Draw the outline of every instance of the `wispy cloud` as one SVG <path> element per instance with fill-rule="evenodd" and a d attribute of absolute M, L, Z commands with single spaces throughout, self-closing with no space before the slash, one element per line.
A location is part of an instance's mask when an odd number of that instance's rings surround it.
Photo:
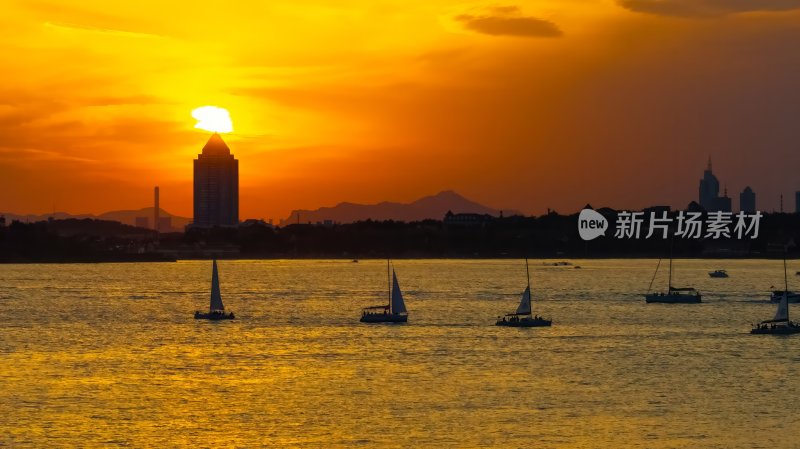
<path fill-rule="evenodd" d="M 71 4 L 64 2 L 56 2 L 49 0 L 24 0 L 16 4 L 31 14 L 47 27 L 75 31 L 98 33 L 135 38 L 165 38 L 164 28 L 158 25 L 157 16 L 150 16 L 140 15 L 137 19 L 135 15 L 123 13 L 124 9 L 116 12 L 110 3 L 108 8 L 98 8 L 78 2 Z"/>
<path fill-rule="evenodd" d="M 167 37 L 157 34 L 134 31 L 129 31 L 117 29 L 63 22 L 49 22 L 44 22 L 45 27 L 72 31 L 76 31 L 98 33 L 123 37 L 133 38 L 160 39 L 166 38 Z"/>
<path fill-rule="evenodd" d="M 0 147 L 0 159 L 7 160 L 22 160 L 72 162 L 91 164 L 99 162 L 94 159 L 71 156 L 55 151 L 32 148 L 16 148 Z"/>
<path fill-rule="evenodd" d="M 756 12 L 776 12 L 793 10 L 800 8 L 800 0 L 619 0 L 619 4 L 623 7 L 636 12 L 667 16 L 684 17 L 718 17 L 737 13 Z"/>
<path fill-rule="evenodd" d="M 495 36 L 511 36 L 532 38 L 545 37 L 558 37 L 563 34 L 556 24 L 550 21 L 530 16 L 524 16 L 519 6 L 495 6 L 479 14 L 462 14 L 455 16 L 455 20 L 460 23 L 467 29 L 480 33 Z"/>

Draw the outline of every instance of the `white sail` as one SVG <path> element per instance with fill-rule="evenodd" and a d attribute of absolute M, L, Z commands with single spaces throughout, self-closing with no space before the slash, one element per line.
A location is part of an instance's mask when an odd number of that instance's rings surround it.
<path fill-rule="evenodd" d="M 773 322 L 785 321 L 789 321 L 788 310 L 788 294 L 784 291 L 782 298 L 779 303 Z"/>
<path fill-rule="evenodd" d="M 391 312 L 394 314 L 400 314 L 407 313 L 403 298 L 397 279 L 394 269 L 392 272 L 393 278 L 393 284 L 391 296 Z"/>
<path fill-rule="evenodd" d="M 531 299 L 530 288 L 528 285 L 522 295 L 521 301 L 516 311 L 516 314 L 531 314 Z"/>
<path fill-rule="evenodd" d="M 212 283 L 211 290 L 210 307 L 210 311 L 224 311 L 224 306 L 222 301 L 219 283 L 217 264 L 215 258 L 213 262 Z"/>

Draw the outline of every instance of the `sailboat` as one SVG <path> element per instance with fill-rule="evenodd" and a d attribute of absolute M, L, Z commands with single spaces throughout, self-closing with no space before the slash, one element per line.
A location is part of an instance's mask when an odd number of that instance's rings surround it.
<path fill-rule="evenodd" d="M 234 312 L 226 313 L 222 301 L 219 282 L 219 278 L 216 258 L 213 261 L 212 281 L 211 290 L 209 313 L 203 313 L 199 311 L 195 311 L 194 319 L 224 320 L 229 319 L 235 319 Z"/>
<path fill-rule="evenodd" d="M 785 287 L 775 315 L 773 319 L 764 321 L 752 327 L 751 334 L 762 334 L 785 335 L 800 333 L 800 324 L 789 321 L 789 307 L 788 280 L 786 272 L 786 259 L 784 254 L 784 269 Z"/>
<path fill-rule="evenodd" d="M 672 242 L 670 246 L 669 273 L 668 288 L 666 293 L 662 292 L 658 293 L 650 293 L 654 281 L 661 263 L 660 258 L 656 269 L 645 297 L 646 303 L 701 303 L 701 294 L 695 289 L 690 287 L 682 288 L 673 287 L 672 282 L 672 267 L 673 263 L 672 250 Z"/>
<path fill-rule="evenodd" d="M 391 268 L 389 260 L 387 258 L 387 277 L 389 285 L 389 300 L 388 305 L 382 305 L 367 307 L 362 310 L 362 314 L 360 321 L 364 323 L 407 323 L 408 315 L 404 302 L 395 271 Z"/>
<path fill-rule="evenodd" d="M 784 295 L 786 295 L 789 303 L 800 303 L 800 293 L 792 291 L 788 291 L 772 290 L 770 294 L 770 302 L 777 303 L 781 301 Z"/>
<path fill-rule="evenodd" d="M 530 277 L 528 263 L 528 259 L 525 258 L 527 278 L 527 286 L 522 295 L 520 303 L 517 308 L 515 313 L 507 314 L 496 322 L 496 326 L 517 327 L 547 327 L 551 326 L 552 322 L 539 316 L 532 316 L 532 310 L 530 284 Z"/>

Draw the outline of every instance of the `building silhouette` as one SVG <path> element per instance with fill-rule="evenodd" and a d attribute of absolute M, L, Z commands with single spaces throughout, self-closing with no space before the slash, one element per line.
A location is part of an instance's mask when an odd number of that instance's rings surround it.
<path fill-rule="evenodd" d="M 756 196 L 752 189 L 748 185 L 740 194 L 740 211 L 748 213 L 754 213 L 756 210 Z"/>
<path fill-rule="evenodd" d="M 730 212 L 732 209 L 731 200 L 727 195 L 727 190 L 722 198 L 719 195 L 720 185 L 718 179 L 712 174 L 712 167 L 711 158 L 709 157 L 707 169 L 704 172 L 703 178 L 700 180 L 699 189 L 699 203 L 702 208 L 707 211 L 719 211 Z"/>
<path fill-rule="evenodd" d="M 172 232 L 172 221 L 170 216 L 160 216 L 158 220 L 158 232 Z"/>
<path fill-rule="evenodd" d="M 795 194 L 795 213 L 796 213 L 800 214 L 800 191 L 796 191 Z"/>
<path fill-rule="evenodd" d="M 714 198 L 712 201 L 712 207 L 707 211 L 713 211 L 732 212 L 732 201 L 729 196 L 728 198 L 727 189 L 725 189 L 723 196 Z"/>
<path fill-rule="evenodd" d="M 706 210 L 713 210 L 713 205 L 714 199 L 718 197 L 719 193 L 719 182 L 712 172 L 712 165 L 710 157 L 709 157 L 707 169 L 704 172 L 703 178 L 700 180 L 699 189 L 699 204 Z"/>
<path fill-rule="evenodd" d="M 238 185 L 238 161 L 231 153 L 229 148 L 218 133 L 214 133 L 203 148 L 202 152 L 194 162 L 194 227 L 238 226 L 239 222 Z"/>
<path fill-rule="evenodd" d="M 488 214 L 468 213 L 458 213 L 454 214 L 452 211 L 448 210 L 443 219 L 443 224 L 447 226 L 459 225 L 462 226 L 483 226 L 492 221 L 494 217 Z"/>

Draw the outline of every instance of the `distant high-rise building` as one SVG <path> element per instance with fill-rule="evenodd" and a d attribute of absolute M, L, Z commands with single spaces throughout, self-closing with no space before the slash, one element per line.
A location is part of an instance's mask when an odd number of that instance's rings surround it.
<path fill-rule="evenodd" d="M 796 213 L 800 214 L 800 191 L 796 191 L 795 196 L 795 204 L 796 202 L 795 211 Z"/>
<path fill-rule="evenodd" d="M 219 134 L 214 133 L 203 148 L 202 152 L 194 162 L 194 217 L 193 226 L 200 227 L 229 226 L 235 226 L 239 225 L 238 188 L 238 162 L 231 153 L 228 147 Z"/>
<path fill-rule="evenodd" d="M 732 201 L 729 196 L 728 198 L 727 189 L 725 189 L 723 196 L 714 198 L 712 200 L 711 207 L 706 210 L 711 211 L 732 212 Z"/>
<path fill-rule="evenodd" d="M 699 203 L 705 210 L 710 211 L 716 210 L 714 203 L 719 194 L 719 182 L 712 172 L 712 166 L 710 157 L 709 157 L 707 169 L 704 172 L 703 178 L 700 180 L 699 189 Z"/>
<path fill-rule="evenodd" d="M 756 210 L 756 196 L 752 189 L 748 185 L 740 194 L 740 211 L 748 213 L 754 213 Z"/>

